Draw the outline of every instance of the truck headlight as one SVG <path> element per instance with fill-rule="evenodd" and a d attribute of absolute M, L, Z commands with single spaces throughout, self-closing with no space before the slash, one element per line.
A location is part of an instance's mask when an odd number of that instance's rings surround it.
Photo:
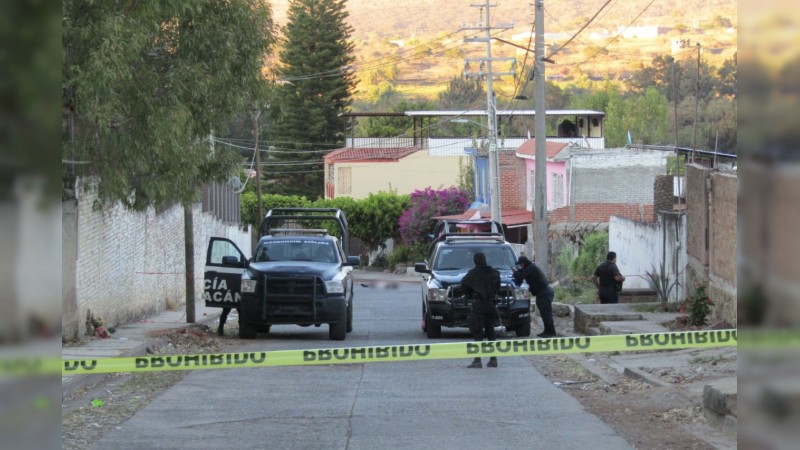
<path fill-rule="evenodd" d="M 256 288 L 257 280 L 243 279 L 241 282 L 241 292 L 246 293 L 251 293 L 255 292 Z"/>
<path fill-rule="evenodd" d="M 325 285 L 327 293 L 332 294 L 337 294 L 344 293 L 344 285 L 342 281 L 325 281 Z"/>
<path fill-rule="evenodd" d="M 241 287 L 241 293 L 251 293 L 255 292 L 256 288 L 256 283 L 258 282 L 254 279 L 254 274 L 250 270 L 246 270 L 242 272 Z"/>
<path fill-rule="evenodd" d="M 515 299 L 520 300 L 522 300 L 529 299 L 530 295 L 530 293 L 529 289 L 525 288 L 515 288 L 514 291 Z"/>
<path fill-rule="evenodd" d="M 431 302 L 442 302 L 446 301 L 447 297 L 447 289 L 432 288 L 428 290 L 428 300 Z"/>

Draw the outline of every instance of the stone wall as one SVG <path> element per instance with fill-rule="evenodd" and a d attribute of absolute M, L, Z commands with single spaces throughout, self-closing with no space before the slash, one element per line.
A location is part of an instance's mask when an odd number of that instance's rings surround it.
<path fill-rule="evenodd" d="M 687 252 L 688 256 L 687 279 L 687 294 L 691 295 L 699 287 L 705 287 L 707 295 L 714 301 L 711 320 L 716 321 L 722 320 L 734 326 L 737 322 L 736 298 L 737 294 L 737 198 L 738 180 L 736 174 L 716 171 L 693 164 L 689 164 L 686 171 L 687 229 Z"/>
<path fill-rule="evenodd" d="M 64 339 L 71 339 L 84 333 L 87 311 L 104 319 L 107 325 L 127 323 L 170 308 L 182 308 L 185 304 L 184 217 L 182 206 L 178 204 L 159 212 L 151 208 L 143 212 L 130 211 L 118 204 L 98 207 L 97 197 L 90 191 L 85 191 L 63 208 L 62 219 L 65 223 L 62 235 L 65 248 L 77 247 L 75 252 L 66 254 L 62 264 L 65 277 L 62 282 L 64 314 Z M 225 222 L 211 214 L 203 212 L 201 202 L 193 206 L 194 236 L 195 293 L 199 299 L 203 291 L 203 274 L 207 243 L 211 236 L 227 237 L 233 240 L 246 255 L 250 255 L 250 230 L 242 231 L 237 223 Z"/>

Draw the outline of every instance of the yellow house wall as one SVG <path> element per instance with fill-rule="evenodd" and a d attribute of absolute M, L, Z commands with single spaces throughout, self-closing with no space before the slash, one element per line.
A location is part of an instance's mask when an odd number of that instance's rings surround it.
<path fill-rule="evenodd" d="M 435 189 L 445 188 L 458 185 L 459 167 L 459 160 L 463 160 L 463 164 L 467 164 L 470 157 L 446 156 L 430 157 L 426 151 L 419 151 L 396 162 L 338 163 L 334 167 L 351 167 L 352 185 L 352 192 L 349 196 L 355 199 L 360 199 L 368 197 L 370 193 L 385 192 L 395 192 L 399 194 L 409 194 L 414 191 L 428 187 Z M 337 196 L 348 196 L 337 191 Z"/>

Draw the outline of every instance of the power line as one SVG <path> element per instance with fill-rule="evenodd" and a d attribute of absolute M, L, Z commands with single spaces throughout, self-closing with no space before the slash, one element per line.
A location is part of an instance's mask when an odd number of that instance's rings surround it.
<path fill-rule="evenodd" d="M 608 46 L 614 42 L 631 26 L 638 20 L 655 1 L 656 0 L 651 0 L 639 14 L 626 26 L 602 47 L 600 50 L 605 50 Z M 601 53 L 596 51 L 596 53 L 583 61 L 579 63 L 571 65 L 571 68 L 576 68 L 599 55 Z"/>

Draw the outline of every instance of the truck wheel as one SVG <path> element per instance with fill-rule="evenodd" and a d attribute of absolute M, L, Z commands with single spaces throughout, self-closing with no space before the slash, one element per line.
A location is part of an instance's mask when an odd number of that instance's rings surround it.
<path fill-rule="evenodd" d="M 239 322 L 239 337 L 242 339 L 255 339 L 257 334 L 256 329 L 253 325 L 248 323 L 244 321 L 240 315 Z"/>
<path fill-rule="evenodd" d="M 441 325 L 432 323 L 430 311 L 426 315 L 426 334 L 429 339 L 438 338 L 442 337 L 441 329 Z"/>
<path fill-rule="evenodd" d="M 343 340 L 346 338 L 347 326 L 347 310 L 346 310 L 340 312 L 338 319 L 335 323 L 329 323 L 329 338 L 332 340 Z"/>
<path fill-rule="evenodd" d="M 347 327 L 346 331 L 349 333 L 352 332 L 353 328 L 353 305 L 352 298 L 348 305 L 347 314 Z"/>
<path fill-rule="evenodd" d="M 531 333 L 531 323 L 529 322 L 525 322 L 527 323 L 522 323 L 517 325 L 515 329 L 516 336 L 519 337 L 529 337 Z"/>

